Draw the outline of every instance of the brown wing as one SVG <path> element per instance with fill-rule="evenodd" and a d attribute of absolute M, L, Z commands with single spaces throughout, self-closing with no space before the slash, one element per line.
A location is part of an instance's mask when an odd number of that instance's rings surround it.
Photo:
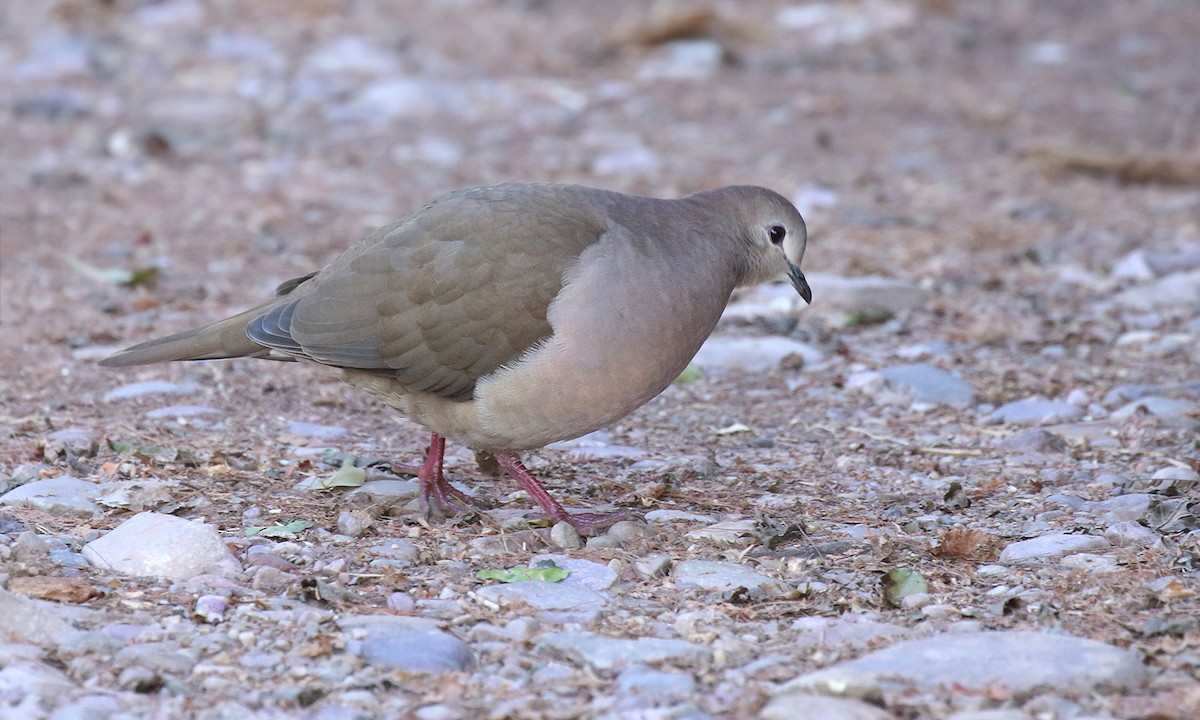
<path fill-rule="evenodd" d="M 593 202 L 596 192 L 581 187 L 504 185 L 472 189 L 444 196 L 409 217 L 366 238 L 313 277 L 288 289 L 296 298 L 274 307 L 250 323 L 246 333 L 252 341 L 282 352 L 334 366 L 370 370 L 393 376 L 407 389 L 457 399 L 470 398 L 476 380 L 512 360 L 551 333 L 546 311 L 562 287 L 563 277 L 583 249 L 599 240 L 605 229 Z"/>

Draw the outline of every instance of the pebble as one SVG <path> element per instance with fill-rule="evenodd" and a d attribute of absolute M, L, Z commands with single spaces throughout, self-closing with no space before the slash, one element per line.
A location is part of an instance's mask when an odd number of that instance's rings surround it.
<path fill-rule="evenodd" d="M 954 374 L 927 364 L 915 363 L 895 366 L 882 369 L 880 373 L 891 388 L 908 391 L 917 402 L 943 404 L 961 408 L 971 405 L 975 400 L 975 392 L 971 384 Z"/>
<path fill-rule="evenodd" d="M 1060 557 L 1076 553 L 1107 549 L 1111 544 L 1102 537 L 1083 535 L 1059 534 L 1052 534 L 1026 540 L 1011 543 L 1004 548 L 999 557 L 1001 563 L 1017 563 L 1032 560 Z"/>
<path fill-rule="evenodd" d="M 178 384 L 160 380 L 150 380 L 124 385 L 112 390 L 103 396 L 106 401 L 131 399 L 143 397 L 147 395 L 166 394 L 175 394 L 179 395 L 196 393 L 198 389 L 194 384 L 188 383 Z"/>
<path fill-rule="evenodd" d="M 573 526 L 566 522 L 558 522 L 550 529 L 550 539 L 552 543 L 558 547 L 565 549 L 577 549 L 583 547 L 584 543 L 579 534 Z"/>
<path fill-rule="evenodd" d="M 1145 412 L 1151 415 L 1170 418 L 1179 417 L 1187 417 L 1200 415 L 1200 404 L 1194 401 L 1154 395 L 1148 395 L 1129 402 L 1112 412 L 1110 417 L 1115 420 L 1124 420 L 1139 412 Z"/>
<path fill-rule="evenodd" d="M 440 629 L 438 623 L 426 618 L 390 615 L 348 615 L 337 619 L 340 628 L 359 638 L 356 652 L 367 663 L 386 669 L 417 673 L 438 673 L 448 671 L 466 671 L 474 665 L 474 656 L 469 646 L 458 638 Z"/>
<path fill-rule="evenodd" d="M 797 369 L 818 364 L 823 360 L 823 353 L 816 347 L 799 341 L 777 336 L 759 337 L 732 337 L 718 334 L 710 337 L 695 356 L 694 361 L 700 368 L 753 373 L 762 373 Z"/>
<path fill-rule="evenodd" d="M 1067 402 L 1049 400 L 1039 395 L 1004 404 L 982 419 L 983 424 L 1049 424 L 1072 421 L 1083 417 L 1083 410 Z"/>
<path fill-rule="evenodd" d="M 1063 557 L 1060 563 L 1063 567 L 1085 570 L 1089 572 L 1097 573 L 1112 572 L 1118 570 L 1119 566 L 1116 558 L 1105 555 L 1098 555 L 1090 553 L 1078 553 Z"/>
<path fill-rule="evenodd" d="M 1181 308 L 1194 306 L 1200 296 L 1200 269 L 1187 272 L 1174 273 L 1146 284 L 1126 289 L 1113 296 L 1113 302 L 1120 307 L 1132 310 L 1147 311 L 1156 309 L 1176 307 Z"/>
<path fill-rule="evenodd" d="M 1105 529 L 1103 537 L 1115 546 L 1120 547 L 1142 547 L 1147 548 L 1152 547 L 1159 542 L 1160 536 L 1152 530 L 1135 521 L 1127 521 L 1114 524 Z"/>
<path fill-rule="evenodd" d="M 147 669 L 157 673 L 184 675 L 190 673 L 197 661 L 194 653 L 185 651 L 176 642 L 152 642 L 130 645 L 118 650 L 111 661 L 116 668 L 129 668 L 134 667 Z"/>
<path fill-rule="evenodd" d="M 663 44 L 657 51 L 656 55 L 648 59 L 639 70 L 637 76 L 639 80 L 647 81 L 660 80 L 702 80 L 713 76 L 720 68 L 723 63 L 725 52 L 722 46 L 716 41 L 707 39 L 679 40 Z"/>
<path fill-rule="evenodd" d="M 35 600 L 0 589 L 0 638 L 9 643 L 26 643 L 42 647 L 54 647 L 64 638 L 74 634 L 71 625 L 60 615 L 57 604 L 46 601 Z"/>
<path fill-rule="evenodd" d="M 695 529 L 686 533 L 685 537 L 692 541 L 707 541 L 729 546 L 746 546 L 755 542 L 756 522 L 752 519 L 745 519 L 716 523 L 704 528 Z"/>
<path fill-rule="evenodd" d="M 1059 455 L 1070 451 L 1070 445 L 1059 435 L 1043 429 L 1029 429 L 999 440 L 996 444 L 999 448 L 1013 452 L 1046 455 Z"/>
<path fill-rule="evenodd" d="M 683 640 L 640 637 L 635 639 L 615 638 L 584 632 L 563 632 L 543 635 L 536 643 L 537 648 L 554 656 L 601 671 L 637 664 L 673 661 L 680 662 L 704 662 L 712 656 L 712 649 Z"/>
<path fill-rule="evenodd" d="M 322 425 L 314 423 L 298 421 L 289 421 L 286 426 L 286 431 L 290 434 L 302 437 L 323 440 L 335 439 L 343 436 L 348 432 L 346 428 L 341 426 Z"/>
<path fill-rule="evenodd" d="M 212 525 L 188 520 L 171 515 L 143 512 L 132 517 L 106 534 L 84 546 L 83 555 L 92 565 L 127 575 L 144 576 L 157 576 L 173 579 L 185 579 L 206 573 L 212 573 L 230 576 L 240 572 L 240 566 L 229 551 L 224 539 Z"/>
<path fill-rule="evenodd" d="M 698 560 L 687 560 L 675 564 L 672 570 L 672 579 L 681 587 L 694 587 L 710 591 L 727 593 L 748 592 L 749 599 L 758 600 L 783 597 L 795 592 L 794 588 L 782 581 L 755 572 L 745 565 L 729 562 Z"/>
<path fill-rule="evenodd" d="M 1068 635 L 1023 631 L 986 631 L 943 634 L 921 639 L 901 642 L 852 660 L 834 665 L 833 669 L 870 673 L 886 679 L 885 688 L 892 684 L 929 689 L 956 686 L 969 690 L 994 690 L 1000 688 L 1017 695 L 1027 694 L 1044 687 L 1052 687 L 1061 692 L 1087 692 L 1097 687 L 1136 688 L 1146 677 L 1146 671 L 1136 654 L 1091 640 Z"/>
<path fill-rule="evenodd" d="M 580 585 L 570 585 L 540 581 L 524 581 L 483 587 L 475 592 L 478 596 L 504 607 L 527 605 L 540 610 L 553 611 L 599 611 L 607 602 L 607 596 Z"/>
<path fill-rule="evenodd" d="M 634 570 L 642 579 L 649 580 L 665 576 L 669 573 L 674 561 L 669 556 L 663 555 L 651 555 L 635 560 L 633 563 Z"/>
<path fill-rule="evenodd" d="M 885 641 L 906 637 L 910 633 L 906 628 L 890 623 L 878 621 L 874 616 L 848 613 L 836 618 L 822 617 L 811 617 L 801 618 L 793 622 L 792 628 L 800 632 L 793 641 L 796 646 L 807 650 L 822 647 L 837 648 L 841 647 L 856 648 L 864 648 L 877 645 Z"/>
<path fill-rule="evenodd" d="M 714 518 L 712 516 L 677 510 L 653 510 L 645 513 L 644 517 L 648 522 L 659 523 L 684 522 L 712 522 Z"/>
<path fill-rule="evenodd" d="M 549 561 L 561 568 L 568 570 L 571 574 L 565 579 L 559 584 L 578 586 L 599 592 L 609 588 L 617 581 L 618 573 L 607 565 L 591 561 L 586 559 L 554 554 L 539 554 L 530 559 L 528 567 L 535 568 L 544 562 Z"/>
<path fill-rule="evenodd" d="M 223 415 L 223 411 L 216 408 L 205 406 L 183 404 L 162 407 L 150 410 L 145 413 L 145 417 L 149 419 L 167 419 L 172 420 L 184 418 L 195 418 L 199 417 Z"/>
<path fill-rule="evenodd" d="M 43 457 L 48 462 L 54 462 L 60 459 L 69 459 L 73 457 L 94 457 L 98 451 L 98 442 L 99 438 L 96 432 L 88 428 L 76 427 L 68 427 L 57 431 L 47 436 L 43 443 Z"/>
<path fill-rule="evenodd" d="M 68 475 L 32 481 L 17 487 L 0 496 L 0 505 L 27 505 L 43 512 L 58 516 L 73 516 L 90 517 L 100 512 L 101 508 L 93 501 L 101 491 L 99 485 Z"/>
<path fill-rule="evenodd" d="M 851 313 L 896 313 L 923 306 L 929 299 L 929 291 L 906 281 L 876 276 L 846 277 L 815 273 L 808 273 L 809 286 L 819 289 L 821 303 L 839 307 Z"/>
<path fill-rule="evenodd" d="M 619 674 L 616 680 L 617 689 L 619 693 L 646 696 L 661 699 L 685 698 L 696 692 L 696 684 L 694 678 L 684 673 L 660 671 L 642 666 L 633 666 L 627 668 Z"/>
<path fill-rule="evenodd" d="M 790 692 L 777 695 L 771 699 L 758 715 L 759 720 L 797 720 L 801 718 L 820 718 L 824 720 L 892 720 L 893 715 L 879 707 L 856 700 L 843 698 L 794 692 Z"/>
<path fill-rule="evenodd" d="M 361 485 L 346 492 L 346 496 L 362 495 L 370 497 L 383 499 L 416 497 L 420 486 L 416 480 L 382 479 L 380 480 L 368 480 Z"/>

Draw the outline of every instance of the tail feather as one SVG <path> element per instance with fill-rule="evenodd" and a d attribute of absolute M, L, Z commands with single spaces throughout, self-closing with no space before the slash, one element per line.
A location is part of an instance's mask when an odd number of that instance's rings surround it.
<path fill-rule="evenodd" d="M 269 353 L 269 349 L 249 339 L 246 334 L 246 328 L 249 323 L 268 309 L 273 301 L 205 327 L 182 332 L 136 345 L 118 352 L 100 361 L 101 366 L 118 367 L 186 360 L 205 360 L 244 357 L 264 357 Z"/>

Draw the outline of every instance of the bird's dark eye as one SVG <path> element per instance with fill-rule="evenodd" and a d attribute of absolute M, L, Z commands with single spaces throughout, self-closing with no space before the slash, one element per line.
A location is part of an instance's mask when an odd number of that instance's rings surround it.
<path fill-rule="evenodd" d="M 768 228 L 768 235 L 771 242 L 776 245 L 781 245 L 786 235 L 786 229 L 780 225 L 773 225 Z"/>

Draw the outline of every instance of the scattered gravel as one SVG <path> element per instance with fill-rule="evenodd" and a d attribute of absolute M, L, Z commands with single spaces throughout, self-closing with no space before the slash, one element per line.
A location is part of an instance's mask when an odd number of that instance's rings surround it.
<path fill-rule="evenodd" d="M 1200 611 L 1200 368 L 1200 192 L 1194 143 L 1181 130 L 1194 115 L 1196 4 L 1126 3 L 762 2 L 748 3 L 237 3 L 221 0 L 119 2 L 6 3 L 1 47 L 0 242 L 0 716 L 19 718 L 552 718 L 939 718 L 997 720 L 1200 717 L 1196 644 Z M 577 182 L 666 197 L 744 181 L 774 187 L 803 208 L 810 238 L 804 263 L 815 299 L 808 307 L 785 282 L 739 291 L 690 372 L 626 421 L 524 458 L 572 509 L 628 512 L 628 519 L 593 537 L 530 520 L 532 500 L 465 447 L 448 448 L 447 477 L 486 507 L 442 522 L 413 511 L 418 484 L 403 464 L 421 461 L 429 434 L 314 366 L 246 360 L 113 370 L 94 363 L 125 344 L 195 326 L 248 308 L 361 236 L 452 187 L 506 180 Z M 349 459 L 367 478 L 355 489 L 307 490 Z M 551 563 L 568 574 L 560 580 L 481 580 L 479 572 L 545 571 Z M 912 580 L 914 592 L 891 593 L 896 575 Z"/>

